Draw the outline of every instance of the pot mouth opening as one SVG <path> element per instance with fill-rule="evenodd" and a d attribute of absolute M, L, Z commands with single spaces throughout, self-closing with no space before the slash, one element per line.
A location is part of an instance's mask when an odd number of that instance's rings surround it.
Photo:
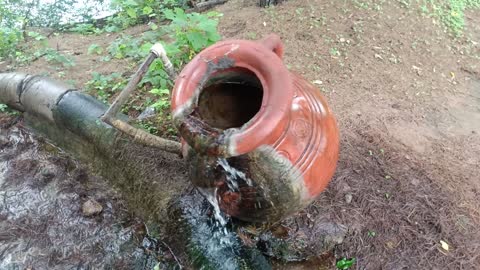
<path fill-rule="evenodd" d="M 200 92 L 196 110 L 200 119 L 205 123 L 211 127 L 223 130 L 231 128 L 240 128 L 251 120 L 259 113 L 262 106 L 264 91 L 262 84 L 260 80 L 255 73 L 248 69 L 240 67 L 235 67 L 216 72 L 212 75 Z"/>

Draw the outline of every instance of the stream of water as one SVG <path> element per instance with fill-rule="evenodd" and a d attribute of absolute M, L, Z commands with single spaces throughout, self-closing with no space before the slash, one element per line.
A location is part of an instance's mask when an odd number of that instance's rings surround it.
<path fill-rule="evenodd" d="M 226 183 L 230 192 L 240 192 L 240 183 L 244 183 L 249 187 L 253 186 L 252 180 L 247 177 L 245 173 L 237 169 L 229 164 L 227 159 L 223 158 L 219 158 L 217 163 L 224 171 L 226 178 Z M 227 232 L 226 226 L 231 217 L 222 212 L 219 205 L 221 198 L 218 194 L 218 188 L 216 187 L 214 188 L 204 188 L 200 190 L 205 197 L 212 206 L 214 211 L 214 216 L 219 229 L 219 231 Z"/>
<path fill-rule="evenodd" d="M 204 188 L 198 189 L 201 195 L 206 199 L 207 209 L 211 209 L 211 215 L 205 214 L 209 212 L 202 205 L 194 193 L 184 198 L 182 208 L 186 212 L 185 216 L 192 227 L 192 234 L 190 238 L 196 245 L 202 249 L 203 254 L 207 255 L 210 261 L 215 263 L 218 269 L 240 269 L 239 267 L 243 263 L 237 259 L 241 258 L 243 253 L 252 251 L 246 251 L 234 230 L 232 230 L 231 218 L 220 210 L 221 197 L 218 195 L 219 189 L 215 187 L 213 188 Z M 253 186 L 252 180 L 242 172 L 230 165 L 226 159 L 219 158 L 216 165 L 223 171 L 229 191 L 234 192 L 239 192 L 242 185 Z"/>

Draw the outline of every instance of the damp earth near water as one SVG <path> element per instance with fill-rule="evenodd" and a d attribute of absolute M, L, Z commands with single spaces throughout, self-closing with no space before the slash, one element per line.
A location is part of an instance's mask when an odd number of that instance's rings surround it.
<path fill-rule="evenodd" d="M 144 251 L 153 245 L 147 236 L 139 234 L 139 230 L 143 225 L 140 221 L 131 218 L 118 194 L 101 178 L 90 174 L 85 168 L 58 149 L 27 131 L 18 123 L 9 127 L 14 120 L 0 119 L 0 270 L 27 269 L 152 269 L 158 261 Z"/>

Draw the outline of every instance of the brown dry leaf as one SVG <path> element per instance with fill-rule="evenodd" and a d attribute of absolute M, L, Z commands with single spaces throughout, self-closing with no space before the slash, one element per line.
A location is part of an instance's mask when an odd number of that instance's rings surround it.
<path fill-rule="evenodd" d="M 387 241 L 386 244 L 387 248 L 392 249 L 394 249 L 396 247 L 394 243 L 391 241 Z"/>

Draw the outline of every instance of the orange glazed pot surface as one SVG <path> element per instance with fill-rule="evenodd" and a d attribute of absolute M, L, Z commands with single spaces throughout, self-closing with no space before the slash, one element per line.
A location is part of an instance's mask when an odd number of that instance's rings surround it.
<path fill-rule="evenodd" d="M 183 70 L 176 82 L 172 97 L 172 110 L 174 122 L 184 141 L 184 153 L 190 165 L 193 184 L 212 193 L 217 199 L 223 211 L 240 219 L 257 222 L 277 221 L 303 208 L 324 190 L 334 173 L 338 157 L 339 145 L 338 130 L 334 117 L 319 90 L 298 75 L 290 73 L 282 62 L 283 46 L 278 36 L 271 35 L 261 41 L 231 40 L 220 42 L 199 53 Z"/>

